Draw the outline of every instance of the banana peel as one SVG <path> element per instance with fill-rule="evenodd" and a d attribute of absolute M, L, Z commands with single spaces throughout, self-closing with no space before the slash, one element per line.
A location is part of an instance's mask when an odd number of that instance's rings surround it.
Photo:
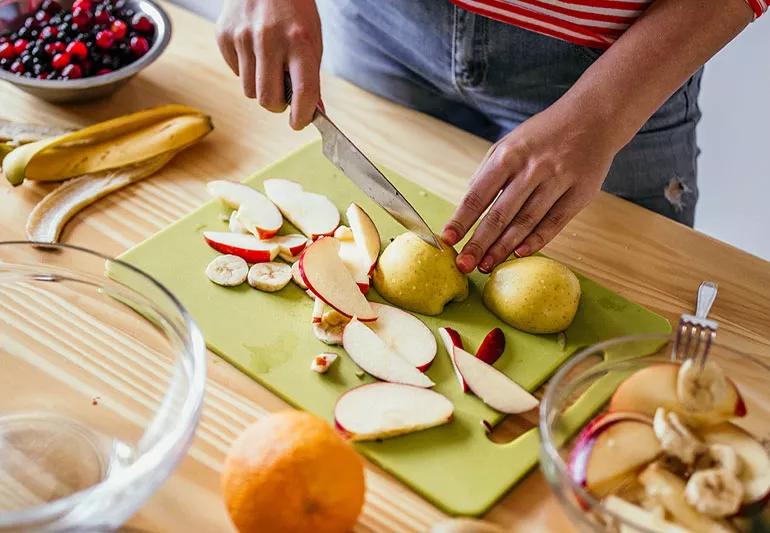
<path fill-rule="evenodd" d="M 5 156 L 19 146 L 51 137 L 62 135 L 72 130 L 42 125 L 22 123 L 0 118 L 0 165 Z"/>
<path fill-rule="evenodd" d="M 172 104 L 122 116 L 69 133 L 24 144 L 10 152 L 1 162 L 5 176 L 13 186 L 20 185 L 26 179 L 42 181 L 60 181 L 78 176 L 124 167 L 151 160 L 155 157 L 193 143 L 209 133 L 213 128 L 210 117 L 195 109 L 187 106 Z"/>
<path fill-rule="evenodd" d="M 67 181 L 45 196 L 34 208 L 27 219 L 26 230 L 27 239 L 34 242 L 53 243 L 58 242 L 61 231 L 67 222 L 82 209 L 88 205 L 112 192 L 150 176 L 159 170 L 181 150 L 173 150 L 153 157 L 144 161 L 119 168 L 84 175 Z"/>

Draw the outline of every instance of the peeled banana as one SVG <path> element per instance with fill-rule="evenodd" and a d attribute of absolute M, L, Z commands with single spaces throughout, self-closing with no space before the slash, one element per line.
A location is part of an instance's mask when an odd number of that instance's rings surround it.
<path fill-rule="evenodd" d="M 177 151 L 197 141 L 213 129 L 210 117 L 195 109 L 179 105 L 168 105 L 120 117 L 93 125 L 80 130 L 22 145 L 9 153 L 2 162 L 3 170 L 11 185 L 19 185 L 26 179 L 42 181 L 58 181 L 86 174 L 112 169 L 143 162 L 170 151 Z"/>

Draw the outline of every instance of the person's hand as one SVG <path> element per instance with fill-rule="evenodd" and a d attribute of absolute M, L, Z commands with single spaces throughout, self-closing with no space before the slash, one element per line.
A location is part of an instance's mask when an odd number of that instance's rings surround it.
<path fill-rule="evenodd" d="M 565 111 L 563 107 L 553 106 L 526 121 L 492 147 L 472 178 L 469 190 L 443 231 L 443 238 L 450 246 L 458 243 L 491 204 L 471 238 L 462 249 L 457 259 L 458 268 L 466 274 L 478 266 L 480 271 L 488 272 L 511 255 L 527 256 L 541 249 L 595 196 L 607 174 L 616 150 L 604 135 L 607 128 L 585 120 L 586 113 Z"/>
<path fill-rule="evenodd" d="M 300 129 L 308 125 L 320 100 L 320 84 L 319 73 L 322 50 L 320 20 L 314 0 L 226 0 L 217 24 L 217 42 L 224 59 L 236 75 L 240 76 L 244 94 L 249 98 L 256 98 L 261 106 L 273 112 L 282 112 L 286 107 L 284 88 L 284 73 L 289 72 L 293 91 L 290 120 L 291 128 Z"/>

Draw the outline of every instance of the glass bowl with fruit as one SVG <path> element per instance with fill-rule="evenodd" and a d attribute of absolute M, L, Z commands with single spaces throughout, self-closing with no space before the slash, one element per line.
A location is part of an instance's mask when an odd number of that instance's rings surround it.
<path fill-rule="evenodd" d="M 767 444 L 770 433 L 770 356 L 766 360 L 714 343 L 705 364 L 692 360 L 681 361 L 672 359 L 672 339 L 665 336 L 638 336 L 611 340 L 580 351 L 554 375 L 545 392 L 540 408 L 541 462 L 546 478 L 572 520 L 583 530 L 657 533 L 763 531 L 770 529 L 770 455 Z M 577 423 L 593 415 L 588 424 Z"/>
<path fill-rule="evenodd" d="M 51 102 L 70 102 L 91 100 L 109 95 L 160 56 L 168 44 L 171 34 L 170 19 L 160 6 L 148 0 L 0 0 L 0 78 L 31 94 Z"/>

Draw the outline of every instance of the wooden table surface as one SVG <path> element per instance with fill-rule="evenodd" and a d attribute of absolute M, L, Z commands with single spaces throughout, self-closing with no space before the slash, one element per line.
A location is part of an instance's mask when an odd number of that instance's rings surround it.
<path fill-rule="evenodd" d="M 175 34 L 165 55 L 110 99 L 87 105 L 58 106 L 45 103 L 6 85 L 0 86 L 0 117 L 73 127 L 172 101 L 198 107 L 212 115 L 216 129 L 205 141 L 177 157 L 167 168 L 151 179 L 114 194 L 85 210 L 67 228 L 62 239 L 116 256 L 207 200 L 203 183 L 214 178 L 242 178 L 316 137 L 311 129 L 296 134 L 288 128 L 286 115 L 271 115 L 241 96 L 239 83 L 226 67 L 216 49 L 213 25 L 175 6 L 167 6 L 174 23 Z M 746 352 L 770 358 L 770 264 L 755 257 L 602 192 L 547 248 L 546 253 L 631 299 L 672 319 L 693 306 L 695 290 L 702 279 L 718 281 L 720 292 L 712 313 L 720 324 L 720 340 Z M 327 111 L 373 158 L 452 201 L 458 201 L 474 168 L 490 144 L 436 120 L 377 98 L 328 75 L 322 82 Z M 148 531 L 226 531 L 231 529 L 219 495 L 218 471 L 229 443 L 251 421 L 287 405 L 211 353 L 207 396 L 201 424 L 224 438 L 215 446 L 198 436 L 193 444 L 194 451 L 129 525 Z M 357 531 L 422 531 L 443 517 L 442 513 L 376 467 L 367 466 L 367 500 Z M 498 504 L 486 517 L 517 531 L 570 531 L 570 526 L 539 472 L 533 473 Z M 50 187 L 27 183 L 13 190 L 3 179 L 0 185 L 0 240 L 23 239 L 26 214 Z"/>

